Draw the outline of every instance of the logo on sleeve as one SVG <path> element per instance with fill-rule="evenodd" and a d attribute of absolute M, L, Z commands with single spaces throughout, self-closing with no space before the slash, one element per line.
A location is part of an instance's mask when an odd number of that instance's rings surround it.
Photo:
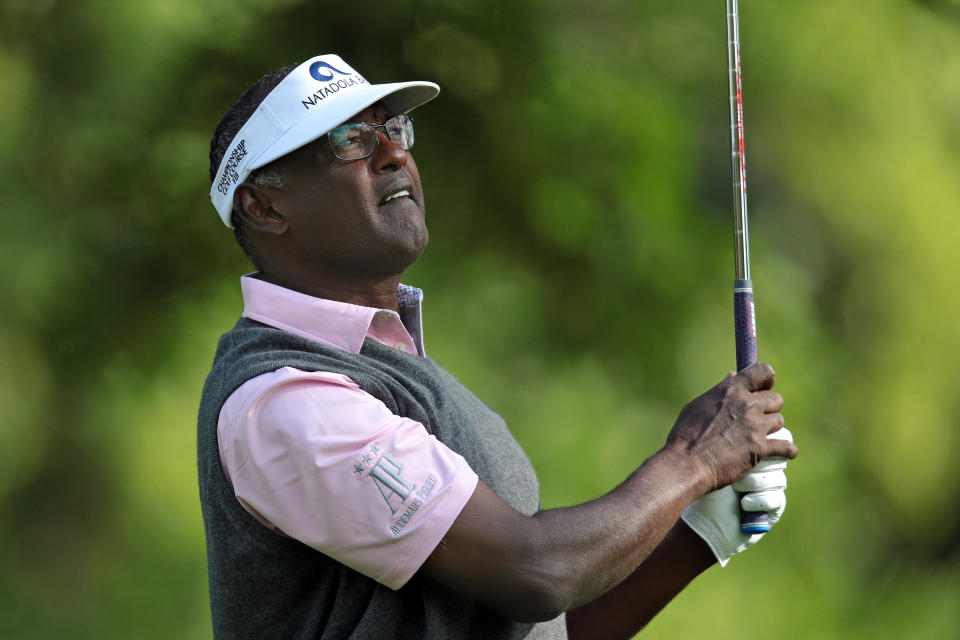
<path fill-rule="evenodd" d="M 389 528 L 395 537 L 399 536 L 400 532 L 415 515 L 428 497 L 436 483 L 436 477 L 429 475 L 420 489 L 415 492 L 417 485 L 409 482 L 401 476 L 404 466 L 389 454 L 383 453 L 376 445 L 371 444 L 353 467 L 353 472 L 362 478 L 367 477 L 374 483 L 392 515 L 396 516 L 400 512 L 399 519 Z"/>

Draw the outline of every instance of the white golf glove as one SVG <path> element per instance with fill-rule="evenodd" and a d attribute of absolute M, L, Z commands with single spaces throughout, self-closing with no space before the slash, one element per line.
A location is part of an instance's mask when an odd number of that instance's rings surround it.
<path fill-rule="evenodd" d="M 766 511 L 771 527 L 779 520 L 786 506 L 785 490 L 787 483 L 784 471 L 787 465 L 786 459 L 770 458 L 761 462 L 735 483 L 704 495 L 687 507 L 681 517 L 710 547 L 721 566 L 725 566 L 731 557 L 755 544 L 766 534 L 744 535 L 740 530 L 739 506 L 746 511 Z M 767 437 L 774 439 L 793 441 L 791 432 L 784 428 Z M 744 494 L 738 502 L 738 492 Z"/>

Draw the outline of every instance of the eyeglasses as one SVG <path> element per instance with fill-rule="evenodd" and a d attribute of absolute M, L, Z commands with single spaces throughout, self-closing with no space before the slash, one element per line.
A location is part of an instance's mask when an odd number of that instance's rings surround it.
<path fill-rule="evenodd" d="M 406 114 L 401 114 L 388 119 L 384 124 L 376 125 L 361 123 L 352 123 L 341 125 L 330 131 L 327 135 L 330 146 L 335 156 L 341 160 L 350 161 L 365 158 L 373 154 L 379 144 L 379 137 L 376 130 L 383 129 L 387 138 L 405 150 L 412 148 L 414 141 L 414 132 L 411 118 Z"/>

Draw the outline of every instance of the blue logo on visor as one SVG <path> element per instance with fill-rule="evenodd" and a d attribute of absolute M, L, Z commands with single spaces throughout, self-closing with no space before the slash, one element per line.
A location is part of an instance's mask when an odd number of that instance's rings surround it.
<path fill-rule="evenodd" d="M 331 80 L 335 75 L 331 72 L 325 72 L 321 71 L 322 68 L 326 68 L 342 75 L 349 75 L 349 72 L 340 71 L 327 62 L 317 61 L 310 66 L 309 71 L 310 75 L 317 80 L 322 82 Z"/>

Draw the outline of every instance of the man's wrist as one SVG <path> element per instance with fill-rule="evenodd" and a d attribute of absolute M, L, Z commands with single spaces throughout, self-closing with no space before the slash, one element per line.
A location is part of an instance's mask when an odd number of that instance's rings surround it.
<path fill-rule="evenodd" d="M 691 493 L 691 501 L 708 492 L 712 489 L 712 476 L 706 466 L 692 453 L 679 447 L 667 444 L 652 457 L 662 459 L 664 464 L 677 471 L 681 478 L 682 484 L 686 486 Z"/>

